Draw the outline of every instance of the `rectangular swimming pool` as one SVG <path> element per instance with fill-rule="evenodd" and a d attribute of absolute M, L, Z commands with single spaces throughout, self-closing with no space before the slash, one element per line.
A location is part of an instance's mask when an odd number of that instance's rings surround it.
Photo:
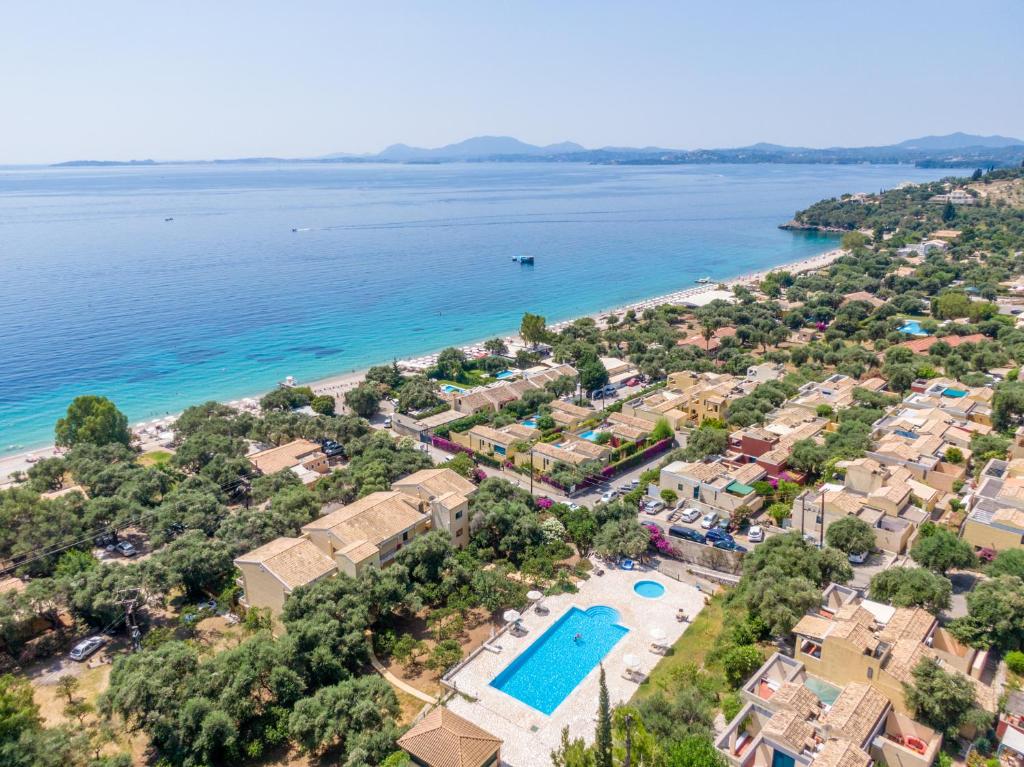
<path fill-rule="evenodd" d="M 491 681 L 491 686 L 517 699 L 544 714 L 551 714 L 629 630 L 618 624 L 619 616 L 615 609 L 605 606 L 594 606 L 584 611 L 575 607 L 571 608 Z"/>
<path fill-rule="evenodd" d="M 812 692 L 823 703 L 827 705 L 832 705 L 838 697 L 841 691 L 839 688 L 816 677 L 809 676 L 804 679 L 804 686 Z"/>

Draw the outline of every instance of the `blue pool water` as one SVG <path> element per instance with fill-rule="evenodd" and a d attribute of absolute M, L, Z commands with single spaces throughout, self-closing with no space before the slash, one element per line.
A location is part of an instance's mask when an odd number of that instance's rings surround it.
<path fill-rule="evenodd" d="M 578 435 L 583 439 L 590 441 L 596 441 L 597 436 L 598 432 L 593 430 L 589 430 Z"/>
<path fill-rule="evenodd" d="M 952 388 L 946 388 L 943 392 L 943 396 L 951 398 L 962 398 L 966 396 L 967 392 L 963 390 Z"/>
<path fill-rule="evenodd" d="M 823 703 L 827 705 L 832 705 L 841 693 L 839 688 L 816 677 L 808 676 L 804 681 L 804 686 L 810 690 Z"/>
<path fill-rule="evenodd" d="M 532 416 L 528 418 L 521 422 L 523 426 L 531 428 L 538 428 L 537 421 L 537 416 Z"/>
<path fill-rule="evenodd" d="M 647 580 L 643 580 L 636 583 L 633 588 L 634 592 L 640 596 L 649 599 L 657 599 L 664 595 L 665 591 L 664 585 L 656 581 Z"/>
<path fill-rule="evenodd" d="M 615 609 L 605 606 L 594 606 L 585 611 L 575 607 L 571 608 L 550 627 L 538 639 L 491 681 L 492 686 L 545 714 L 551 714 L 629 630 L 618 624 L 619 616 Z"/>
<path fill-rule="evenodd" d="M 513 377 L 517 374 L 515 371 L 505 370 L 496 374 L 494 378 L 505 380 Z"/>
<path fill-rule="evenodd" d="M 907 320 L 898 330 L 903 333 L 918 336 L 925 336 L 929 333 L 923 329 L 919 321 L 915 320 Z"/>
<path fill-rule="evenodd" d="M 441 387 L 444 392 L 449 393 L 464 393 L 465 389 L 450 384 L 446 384 Z"/>

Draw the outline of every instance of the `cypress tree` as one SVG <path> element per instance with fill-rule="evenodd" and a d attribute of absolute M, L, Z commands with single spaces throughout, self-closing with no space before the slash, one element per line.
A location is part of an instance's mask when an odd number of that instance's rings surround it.
<path fill-rule="evenodd" d="M 610 704 L 603 663 L 600 667 L 599 686 L 599 708 L 595 742 L 596 760 L 596 767 L 613 767 L 612 750 L 612 725 Z"/>

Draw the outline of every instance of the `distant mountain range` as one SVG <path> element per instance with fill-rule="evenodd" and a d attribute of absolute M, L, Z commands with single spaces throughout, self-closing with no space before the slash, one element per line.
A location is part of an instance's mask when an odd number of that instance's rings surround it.
<path fill-rule="evenodd" d="M 400 144 L 391 145 L 379 153 L 361 155 L 337 153 L 315 158 L 278 158 L 266 157 L 208 161 L 213 163 L 352 162 L 429 163 L 494 161 L 499 162 L 580 162 L 604 164 L 643 164 L 764 163 L 907 163 L 925 167 L 980 167 L 1018 165 L 1024 160 L 1024 140 L 1000 136 L 982 136 L 958 132 L 942 136 L 926 136 L 886 146 L 812 148 L 763 143 L 737 148 L 681 150 L 657 147 L 609 147 L 589 149 L 570 141 L 544 146 L 532 145 L 511 137 L 481 136 L 437 148 L 423 148 Z M 153 164 L 160 164 L 151 160 L 129 161 L 79 160 L 56 164 L 63 167 Z"/>

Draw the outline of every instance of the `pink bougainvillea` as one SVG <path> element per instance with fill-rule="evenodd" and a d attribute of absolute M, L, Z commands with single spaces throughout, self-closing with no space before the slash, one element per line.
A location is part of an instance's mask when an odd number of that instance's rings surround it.
<path fill-rule="evenodd" d="M 664 536 L 659 527 L 649 527 L 648 530 L 650 535 L 651 543 L 659 552 L 668 555 L 673 555 L 674 551 L 672 545 Z"/>

